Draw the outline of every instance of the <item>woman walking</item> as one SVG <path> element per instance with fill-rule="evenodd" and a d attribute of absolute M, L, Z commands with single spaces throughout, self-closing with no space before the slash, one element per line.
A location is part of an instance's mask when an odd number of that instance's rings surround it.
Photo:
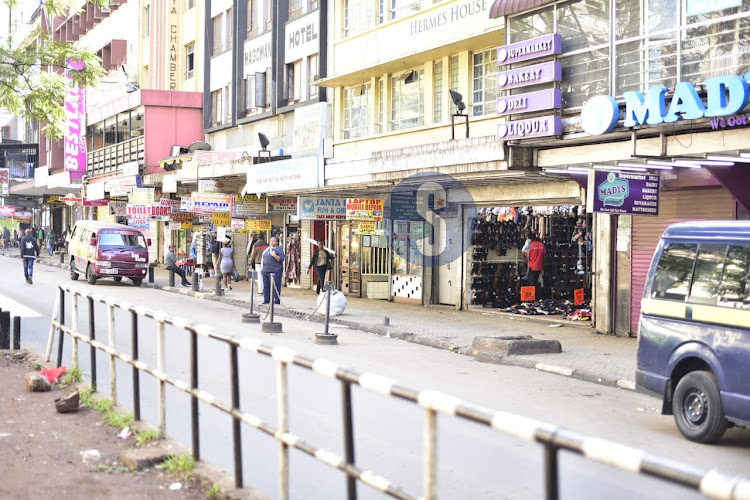
<path fill-rule="evenodd" d="M 220 271 L 222 275 L 225 289 L 232 290 L 231 281 L 234 267 L 233 256 L 233 250 L 229 242 L 225 240 L 220 251 L 220 258 L 219 263 Z"/>
<path fill-rule="evenodd" d="M 316 271 L 318 279 L 316 291 L 318 295 L 325 286 L 325 279 L 327 271 L 332 268 L 332 256 L 324 247 L 324 239 L 316 239 L 317 247 L 313 253 L 308 268 L 308 272 L 314 267 Z"/>

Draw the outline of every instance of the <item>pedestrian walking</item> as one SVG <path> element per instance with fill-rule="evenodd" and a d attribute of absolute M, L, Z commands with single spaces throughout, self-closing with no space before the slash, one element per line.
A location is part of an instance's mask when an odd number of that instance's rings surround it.
<path fill-rule="evenodd" d="M 317 247 L 313 253 L 308 268 L 308 273 L 313 268 L 315 268 L 318 280 L 316 290 L 316 294 L 319 294 L 323 288 L 324 290 L 326 274 L 329 269 L 332 269 L 332 255 L 324 247 L 324 239 L 319 239 L 316 241 Z"/>
<path fill-rule="evenodd" d="M 270 246 L 262 253 L 262 271 L 264 304 L 270 304 L 271 285 L 276 289 L 274 302 L 279 305 L 280 301 L 281 283 L 283 269 L 284 255 L 283 249 L 279 245 L 278 237 L 273 236 L 270 241 Z M 273 278 L 273 283 L 270 282 Z"/>
<path fill-rule="evenodd" d="M 50 229 L 47 234 L 47 243 L 49 255 L 49 257 L 52 257 L 54 253 L 56 240 L 56 235 L 52 229 Z"/>
<path fill-rule="evenodd" d="M 264 234 L 262 231 L 258 236 L 256 241 L 252 246 L 249 258 L 249 262 L 258 274 L 258 293 L 262 294 L 264 289 L 263 288 L 262 271 L 263 253 L 269 246 Z"/>
<path fill-rule="evenodd" d="M 40 248 L 44 246 L 45 240 L 45 233 L 44 228 L 40 226 L 38 229 L 36 236 L 38 241 L 38 245 Z"/>
<path fill-rule="evenodd" d="M 180 266 L 176 265 L 177 258 L 174 252 L 175 247 L 172 243 L 168 247 L 168 251 L 165 257 L 165 263 L 166 269 L 174 272 L 181 277 L 181 283 L 183 287 L 188 287 L 193 285 L 188 281 L 186 277 L 186 273 L 185 269 Z"/>
<path fill-rule="evenodd" d="M 30 229 L 26 229 L 24 237 L 21 239 L 20 244 L 21 256 L 23 261 L 24 273 L 27 283 L 33 284 L 33 269 L 35 260 L 40 252 L 39 246 L 35 237 Z"/>
<path fill-rule="evenodd" d="M 4 244 L 4 248 L 9 248 L 11 245 L 11 236 L 9 228 L 6 225 L 3 229 L 3 233 L 2 233 Z"/>
<path fill-rule="evenodd" d="M 234 268 L 233 253 L 233 249 L 229 241 L 225 241 L 222 245 L 220 252 L 220 263 L 219 263 L 221 274 L 223 278 L 224 288 L 232 289 L 231 281 Z M 217 274 L 216 278 L 218 281 L 219 277 Z"/>
<path fill-rule="evenodd" d="M 541 289 L 539 285 L 539 279 L 543 272 L 544 266 L 544 261 L 546 254 L 546 248 L 544 244 L 535 233 L 531 232 L 529 236 L 530 242 L 528 251 L 526 253 L 528 260 L 527 285 L 535 287 L 535 296 L 536 300 L 541 299 Z"/>
<path fill-rule="evenodd" d="M 209 248 L 209 251 L 211 255 L 214 273 L 215 279 L 220 280 L 220 271 L 219 266 L 221 246 L 214 235 L 211 240 L 211 244 Z"/>

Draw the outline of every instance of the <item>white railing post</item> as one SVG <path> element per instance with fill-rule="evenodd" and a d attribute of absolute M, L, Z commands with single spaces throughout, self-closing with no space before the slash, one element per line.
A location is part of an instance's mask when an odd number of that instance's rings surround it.
<path fill-rule="evenodd" d="M 158 428 L 161 436 L 166 436 L 166 384 L 162 379 L 158 379 L 158 404 L 157 408 L 158 416 Z M 160 374 L 165 374 L 165 325 L 163 321 L 157 319 L 157 369 Z"/>
<path fill-rule="evenodd" d="M 51 355 L 54 341 L 54 337 L 55 329 L 54 324 L 51 324 L 49 330 L 47 346 L 46 345 L 45 361 L 49 362 L 51 359 Z M 59 293 L 55 293 L 55 300 L 51 317 L 53 320 L 60 321 L 59 314 Z"/>
<path fill-rule="evenodd" d="M 282 434 L 288 432 L 288 407 L 287 366 L 285 361 L 277 361 L 277 388 L 278 410 L 278 437 L 280 438 Z M 280 440 L 279 469 L 279 486 L 280 490 L 279 495 L 279 500 L 289 500 L 289 452 L 288 445 Z"/>
<path fill-rule="evenodd" d="M 72 301 L 72 364 L 73 370 L 79 366 L 79 349 L 78 340 L 77 336 L 79 332 L 78 327 L 79 322 L 78 319 L 78 295 L 74 292 L 71 297 Z"/>
<path fill-rule="evenodd" d="M 112 353 L 116 350 L 115 335 L 115 320 L 114 316 L 115 308 L 113 303 L 108 302 L 108 343 L 110 351 L 109 355 L 110 373 L 110 398 L 113 406 L 117 406 L 116 375 L 116 358 Z"/>
<path fill-rule="evenodd" d="M 437 415 L 435 410 L 429 408 L 425 410 L 424 433 L 424 500 L 435 500 L 437 496 L 437 483 L 436 478 L 437 456 L 437 432 L 436 425 Z"/>

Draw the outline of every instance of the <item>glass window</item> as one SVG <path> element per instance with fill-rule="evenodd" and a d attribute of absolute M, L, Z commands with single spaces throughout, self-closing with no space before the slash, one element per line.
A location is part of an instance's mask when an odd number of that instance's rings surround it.
<path fill-rule="evenodd" d="M 196 0 L 187 0 L 186 4 L 187 10 L 188 10 L 195 7 L 196 3 Z"/>
<path fill-rule="evenodd" d="M 561 35 L 564 53 L 590 48 L 609 43 L 609 2 L 605 2 L 590 0 L 584 0 L 557 6 L 557 32 Z"/>
<path fill-rule="evenodd" d="M 226 34 L 225 38 L 226 42 L 226 48 L 228 49 L 231 47 L 233 38 L 233 8 L 230 7 L 226 12 L 225 16 L 226 20 L 225 26 L 226 28 Z"/>
<path fill-rule="evenodd" d="M 344 94 L 344 116 L 342 134 L 344 139 L 356 138 L 368 135 L 370 117 L 372 112 L 369 105 L 369 100 L 371 92 L 371 83 L 345 88 L 343 92 Z"/>
<path fill-rule="evenodd" d="M 101 232 L 99 236 L 99 247 L 141 247 L 146 248 L 146 242 L 143 236 L 138 233 L 134 233 L 118 231 L 119 232 Z"/>
<path fill-rule="evenodd" d="M 318 62 L 319 58 L 318 54 L 313 54 L 308 57 L 308 69 L 307 73 L 308 79 L 308 94 L 310 99 L 318 97 L 319 91 L 319 87 L 313 84 L 319 77 L 319 73 Z"/>
<path fill-rule="evenodd" d="M 222 26 L 222 15 L 220 14 L 212 19 L 213 25 L 213 36 L 212 55 L 214 56 L 219 54 L 223 51 Z"/>
<path fill-rule="evenodd" d="M 660 31 L 668 30 L 677 28 L 679 23 L 679 17 L 678 0 L 647 0 L 648 6 L 648 27 L 649 33 L 654 33 Z"/>
<path fill-rule="evenodd" d="M 727 249 L 726 245 L 705 245 L 700 245 L 695 265 L 694 275 L 690 291 L 689 301 L 715 305 L 717 298 Z"/>
<path fill-rule="evenodd" d="M 302 61 L 300 60 L 286 65 L 286 97 L 289 104 L 299 101 L 301 98 L 301 92 L 302 88 L 301 83 L 301 76 L 302 72 L 301 69 Z"/>
<path fill-rule="evenodd" d="M 498 95 L 497 84 L 497 78 L 499 71 L 497 60 L 497 47 L 479 52 L 473 54 L 473 66 L 472 77 L 473 101 L 472 116 L 479 116 L 498 113 L 496 104 Z"/>
<path fill-rule="evenodd" d="M 393 274 L 399 274 L 422 275 L 422 264 L 423 258 L 422 247 L 424 228 L 424 222 L 393 221 Z"/>
<path fill-rule="evenodd" d="M 211 125 L 214 126 L 221 124 L 223 106 L 222 97 L 222 89 L 211 92 L 212 103 L 211 116 Z"/>
<path fill-rule="evenodd" d="M 514 43 L 550 34 L 555 32 L 554 11 L 554 7 L 549 7 L 535 11 L 531 13 L 511 18 L 509 22 L 510 36 L 511 42 Z"/>
<path fill-rule="evenodd" d="M 386 131 L 387 127 L 385 121 L 385 103 L 386 79 L 382 78 L 376 79 L 377 91 L 378 108 L 377 127 L 377 132 L 382 133 Z"/>
<path fill-rule="evenodd" d="M 139 137 L 144 135 L 144 126 L 145 122 L 144 115 L 144 110 L 142 106 L 135 109 L 131 112 L 132 121 L 131 132 L 131 138 Z"/>
<path fill-rule="evenodd" d="M 651 297 L 682 301 L 686 298 L 689 289 L 697 246 L 694 244 L 674 243 L 663 249 L 654 278 L 652 286 Z"/>
<path fill-rule="evenodd" d="M 660 39 L 656 38 L 651 40 L 643 39 L 617 44 L 616 49 L 617 70 L 616 94 L 621 95 L 627 91 L 637 91 L 646 92 L 650 87 L 659 86 L 674 87 L 677 77 L 677 51 L 676 32 L 671 39 Z"/>
<path fill-rule="evenodd" d="M 590 97 L 609 93 L 609 67 L 610 63 L 609 54 L 609 49 L 605 47 L 601 49 L 583 52 L 562 58 L 562 89 L 564 108 L 581 107 Z"/>
<path fill-rule="evenodd" d="M 148 38 L 150 35 L 150 6 L 146 6 L 144 10 L 143 25 L 144 38 Z"/>
<path fill-rule="evenodd" d="M 270 31 L 272 24 L 272 9 L 273 4 L 272 0 L 264 0 L 264 23 L 265 27 L 264 28 L 264 32 Z"/>
<path fill-rule="evenodd" d="M 443 92 L 443 67 L 442 60 L 433 64 L 433 69 L 433 122 L 438 123 L 442 122 L 443 114 L 443 103 L 444 99 Z"/>
<path fill-rule="evenodd" d="M 195 47 L 195 43 L 191 43 L 186 46 L 185 52 L 186 50 L 186 79 L 190 79 L 194 76 L 195 60 L 194 55 Z"/>
<path fill-rule="evenodd" d="M 727 307 L 746 309 L 750 310 L 750 245 L 738 246 L 734 246 L 730 245 L 727 252 L 725 265 L 719 295 L 719 305 Z"/>
<path fill-rule="evenodd" d="M 355 35 L 366 31 L 374 26 L 374 2 L 371 0 L 345 0 L 344 9 L 344 36 L 346 37 Z"/>
<path fill-rule="evenodd" d="M 301 16 L 304 12 L 304 4 L 303 0 L 289 0 L 289 21 L 296 19 Z"/>
<path fill-rule="evenodd" d="M 619 40 L 636 37 L 644 34 L 645 29 L 642 19 L 642 6 L 643 0 L 615 0 L 615 39 Z"/>
<path fill-rule="evenodd" d="M 258 19 L 256 11 L 256 4 L 255 0 L 247 0 L 247 37 L 249 38 L 254 35 L 258 34 Z"/>
<path fill-rule="evenodd" d="M 681 66 L 681 81 L 688 81 L 692 83 L 699 83 L 709 78 L 726 75 L 743 74 L 750 69 L 750 39 L 745 35 L 750 29 L 750 18 L 746 17 L 739 19 L 709 24 L 690 28 L 686 30 L 682 41 Z"/>
<path fill-rule="evenodd" d="M 233 102 L 232 89 L 231 83 L 225 87 L 224 92 L 224 99 L 223 97 L 224 105 L 224 114 L 226 117 L 226 123 L 231 123 L 232 119 L 232 106 Z"/>
<path fill-rule="evenodd" d="M 131 137 L 130 127 L 131 129 L 132 124 L 129 111 L 118 114 L 117 121 L 117 130 L 118 142 L 123 142 L 129 140 Z"/>
<path fill-rule="evenodd" d="M 391 79 L 391 130 L 399 130 L 419 126 L 424 124 L 424 90 L 423 86 L 424 72 L 424 68 L 413 70 L 409 70 L 402 74 L 397 78 Z"/>

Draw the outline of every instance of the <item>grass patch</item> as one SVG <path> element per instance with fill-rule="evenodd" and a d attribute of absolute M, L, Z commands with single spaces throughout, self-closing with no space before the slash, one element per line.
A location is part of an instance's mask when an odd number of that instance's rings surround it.
<path fill-rule="evenodd" d="M 79 390 L 79 396 L 80 404 L 86 407 L 90 408 L 94 407 L 95 402 L 92 389 L 89 387 Z"/>
<path fill-rule="evenodd" d="M 42 367 L 41 363 L 37 362 L 35 362 L 33 366 L 35 371 L 39 372 L 40 370 L 41 372 Z"/>
<path fill-rule="evenodd" d="M 67 370 L 65 374 L 60 380 L 59 385 L 63 388 L 78 384 L 82 382 L 85 378 L 85 373 L 79 367 L 75 367 L 68 371 Z"/>
<path fill-rule="evenodd" d="M 161 465 L 162 469 L 172 475 L 177 476 L 183 479 L 188 479 L 192 474 L 195 462 L 191 454 L 187 453 L 179 456 L 175 455 L 169 456 Z"/>
<path fill-rule="evenodd" d="M 147 443 L 159 439 L 159 431 L 152 429 L 144 431 L 137 433 L 137 442 L 138 446 L 142 446 Z"/>
<path fill-rule="evenodd" d="M 123 466 L 113 466 L 102 464 L 100 464 L 95 466 L 92 470 L 95 472 L 99 472 L 111 474 L 114 473 L 126 473 L 131 472 L 127 467 Z"/>
<path fill-rule="evenodd" d="M 105 421 L 107 425 L 113 427 L 118 428 L 122 428 L 131 426 L 134 420 L 133 414 L 126 414 L 119 412 L 116 408 L 112 408 L 110 404 L 110 408 L 104 415 Z"/>
<path fill-rule="evenodd" d="M 213 498 L 217 497 L 222 491 L 221 492 L 221 488 L 218 483 L 213 483 L 211 487 L 206 491 L 206 498 L 212 499 Z"/>
<path fill-rule="evenodd" d="M 89 387 L 79 390 L 80 403 L 84 406 L 92 409 L 102 414 L 106 424 L 111 427 L 120 428 L 131 426 L 134 420 L 133 414 L 125 414 L 118 411 L 117 408 L 113 407 L 111 401 L 107 398 L 96 399 L 91 388 Z"/>

